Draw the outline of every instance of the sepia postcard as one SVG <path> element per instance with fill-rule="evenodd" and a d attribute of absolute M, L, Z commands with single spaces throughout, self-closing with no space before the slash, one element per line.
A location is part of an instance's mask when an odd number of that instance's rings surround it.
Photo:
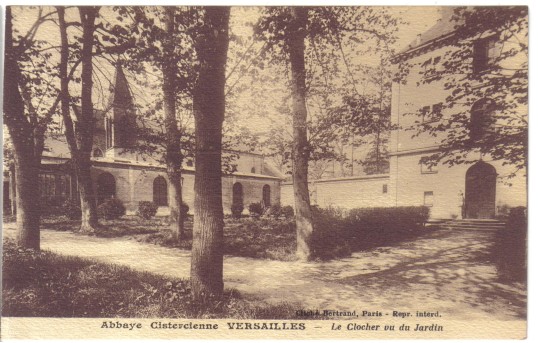
<path fill-rule="evenodd" d="M 528 80 L 529 9 L 523 6 L 71 6 L 8 6 L 3 8 L 3 111 L 2 282 L 1 339 L 509 339 L 527 338 Z"/>

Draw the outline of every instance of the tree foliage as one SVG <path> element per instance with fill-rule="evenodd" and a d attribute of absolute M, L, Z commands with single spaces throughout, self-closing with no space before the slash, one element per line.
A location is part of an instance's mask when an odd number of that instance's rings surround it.
<path fill-rule="evenodd" d="M 339 163 L 344 175 L 349 167 L 361 161 L 353 161 L 346 148 L 352 145 L 377 147 L 380 140 L 374 141 L 372 137 L 373 132 L 357 128 L 366 122 L 372 113 L 363 110 L 366 119 L 355 123 L 356 116 L 351 116 L 349 112 L 362 110 L 351 108 L 353 100 L 361 97 L 379 95 L 379 89 L 370 85 L 373 81 L 371 61 L 380 57 L 385 59 L 392 54 L 397 30 L 400 20 L 392 16 L 386 8 L 358 7 L 309 7 L 305 43 L 305 60 L 308 118 L 307 122 L 309 155 L 313 169 L 327 169 L 328 162 Z M 288 28 L 289 15 L 284 7 L 266 9 L 257 26 L 257 34 L 267 45 L 266 58 L 283 66 L 282 83 L 286 85 L 289 81 L 289 65 L 286 61 L 285 32 Z M 272 150 L 273 159 L 283 166 L 283 173 L 290 169 L 289 154 L 285 152 L 291 147 L 291 132 L 285 128 L 291 126 L 287 119 L 274 120 L 273 128 L 268 138 L 268 145 Z M 289 117 L 291 102 L 289 96 L 277 107 L 283 118 Z M 389 85 L 389 90 L 385 90 L 383 97 L 389 100 L 390 78 L 385 67 L 384 83 Z M 312 176 L 316 177 L 320 174 L 313 171 Z M 386 141 L 386 135 L 380 139 Z M 383 106 L 388 106 L 383 99 Z"/>

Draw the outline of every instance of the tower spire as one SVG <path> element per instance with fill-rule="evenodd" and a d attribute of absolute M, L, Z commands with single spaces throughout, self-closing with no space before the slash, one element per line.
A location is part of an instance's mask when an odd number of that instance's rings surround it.
<path fill-rule="evenodd" d="M 128 82 L 124 73 L 122 66 L 122 62 L 118 61 L 116 64 L 116 68 L 114 80 L 111 91 L 112 92 L 111 96 L 110 105 L 114 108 L 118 107 L 123 108 L 128 108 L 133 106 L 133 101 Z"/>

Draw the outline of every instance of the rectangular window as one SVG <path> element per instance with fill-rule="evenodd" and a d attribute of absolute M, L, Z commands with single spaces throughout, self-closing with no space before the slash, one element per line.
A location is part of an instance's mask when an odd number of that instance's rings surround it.
<path fill-rule="evenodd" d="M 431 108 L 428 104 L 428 106 L 425 106 L 420 109 L 420 113 L 422 117 L 422 122 L 428 122 L 431 115 Z"/>
<path fill-rule="evenodd" d="M 434 202 L 433 195 L 433 191 L 425 191 L 424 194 L 424 206 L 432 207 L 433 205 L 433 200 Z"/>
<path fill-rule="evenodd" d="M 438 173 L 438 167 L 436 164 L 432 164 L 423 162 L 420 163 L 421 170 L 421 174 L 433 174 Z"/>
<path fill-rule="evenodd" d="M 51 198 L 56 197 L 64 199 L 69 196 L 69 189 L 70 179 L 65 175 L 45 173 L 39 175 L 39 193 L 42 198 Z"/>
<path fill-rule="evenodd" d="M 432 113 L 432 119 L 437 120 L 441 118 L 443 105 L 441 104 L 443 103 L 437 103 L 433 105 L 432 108 L 431 115 Z"/>
<path fill-rule="evenodd" d="M 429 59 L 425 61 L 422 65 L 423 71 L 423 73 L 427 73 L 427 71 L 431 68 L 432 60 L 430 57 Z"/>
<path fill-rule="evenodd" d="M 387 184 L 383 184 L 382 187 L 382 193 L 385 194 L 388 192 L 388 186 Z"/>
<path fill-rule="evenodd" d="M 433 76 L 434 71 L 436 70 L 436 65 L 441 61 L 441 57 L 439 56 L 438 56 L 434 58 L 430 58 L 424 62 L 423 62 L 422 66 L 423 70 L 423 74 L 433 74 L 431 75 L 429 76 Z"/>
<path fill-rule="evenodd" d="M 473 72 L 478 73 L 482 72 L 486 70 L 490 67 L 492 62 L 496 55 L 496 50 L 495 37 L 491 36 L 493 37 L 489 37 L 475 41 L 473 47 Z"/>
<path fill-rule="evenodd" d="M 420 111 L 422 118 L 422 122 L 424 123 L 428 123 L 437 121 L 441 119 L 442 115 L 442 107 L 443 107 L 442 103 L 437 103 L 431 106 L 426 106 L 422 107 Z"/>

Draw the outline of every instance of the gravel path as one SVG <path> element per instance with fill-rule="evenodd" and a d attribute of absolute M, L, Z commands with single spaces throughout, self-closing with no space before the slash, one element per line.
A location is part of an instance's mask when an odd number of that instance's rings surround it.
<path fill-rule="evenodd" d="M 330 262 L 287 262 L 234 257 L 226 257 L 224 263 L 225 286 L 236 289 L 246 296 L 276 303 L 281 302 L 297 303 L 300 308 L 310 309 L 408 311 L 437 311 L 453 319 L 510 320 L 524 319 L 526 312 L 526 296 L 525 285 L 520 283 L 503 284 L 496 281 L 496 269 L 484 256 L 491 242 L 491 232 L 461 231 L 435 231 L 414 241 L 361 253 L 355 253 L 352 257 Z M 66 255 L 74 255 L 94 259 L 101 262 L 121 264 L 137 270 L 147 271 L 174 277 L 188 278 L 190 267 L 190 252 L 141 243 L 131 238 L 100 238 L 77 235 L 72 233 L 43 230 L 42 235 L 42 248 Z M 13 236 L 15 232 L 14 224 L 5 224 L 4 236 Z"/>

